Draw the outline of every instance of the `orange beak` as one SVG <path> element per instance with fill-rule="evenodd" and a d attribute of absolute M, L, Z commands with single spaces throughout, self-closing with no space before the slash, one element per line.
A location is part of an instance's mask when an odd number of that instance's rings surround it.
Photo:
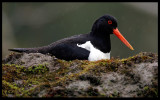
<path fill-rule="evenodd" d="M 132 50 L 135 50 L 133 48 L 129 43 L 122 35 L 119 31 L 117 27 L 116 29 L 113 29 L 113 32 L 124 44 Z"/>

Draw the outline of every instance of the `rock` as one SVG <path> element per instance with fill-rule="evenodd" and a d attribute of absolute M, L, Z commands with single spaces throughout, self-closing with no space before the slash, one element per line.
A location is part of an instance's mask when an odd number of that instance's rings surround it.
<path fill-rule="evenodd" d="M 108 97 L 112 98 L 117 97 L 158 97 L 158 55 L 153 53 L 146 52 L 142 52 L 134 56 L 130 57 L 126 59 L 113 58 L 109 60 L 92 61 L 84 60 L 79 60 L 67 61 L 58 59 L 55 57 L 48 54 L 44 55 L 39 53 L 28 53 L 30 54 L 24 53 L 21 54 L 17 53 L 13 53 L 9 55 L 9 56 L 2 60 L 2 96 L 5 97 Z"/>

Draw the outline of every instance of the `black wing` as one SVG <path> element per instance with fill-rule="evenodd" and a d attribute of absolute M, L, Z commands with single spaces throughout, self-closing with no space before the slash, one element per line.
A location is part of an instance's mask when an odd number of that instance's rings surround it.
<path fill-rule="evenodd" d="M 90 52 L 87 50 L 79 47 L 75 44 L 60 44 L 56 46 L 55 47 L 50 49 L 49 53 L 55 56 L 60 59 L 69 60 L 79 59 L 80 60 L 88 60 L 88 57 Z"/>
<path fill-rule="evenodd" d="M 77 44 L 81 44 L 85 43 L 85 42 L 90 40 L 90 38 L 89 34 L 80 34 L 82 35 L 77 35 L 67 38 L 65 38 L 61 40 L 59 40 L 47 46 L 40 47 L 36 48 L 18 48 L 8 49 L 8 50 L 17 52 L 34 53 L 41 53 L 43 54 L 50 53 L 50 54 L 55 56 L 60 59 L 69 60 L 79 59 L 82 60 L 88 60 L 89 52 L 88 50 L 78 47 Z"/>
<path fill-rule="evenodd" d="M 90 40 L 90 38 L 89 34 L 80 34 L 82 35 L 71 36 L 73 37 L 63 39 L 53 43 L 54 44 L 52 44 L 47 47 L 50 47 L 50 49 L 49 53 L 55 56 L 60 59 L 69 60 L 79 59 L 80 60 L 88 60 L 88 57 L 90 52 L 87 50 L 83 48 L 77 46 L 77 44 L 81 44 L 85 43 L 85 42 Z"/>

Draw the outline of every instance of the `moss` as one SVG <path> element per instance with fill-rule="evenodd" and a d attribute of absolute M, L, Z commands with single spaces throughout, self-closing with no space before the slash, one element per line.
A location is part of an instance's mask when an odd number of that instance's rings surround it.
<path fill-rule="evenodd" d="M 7 96 L 9 94 L 15 94 L 15 96 L 19 88 L 10 83 L 5 81 L 5 80 L 2 81 L 2 85 L 3 93 L 2 91 L 3 96 Z"/>
<path fill-rule="evenodd" d="M 114 93 L 109 94 L 109 98 L 115 98 L 120 97 L 120 93 L 116 91 L 112 92 Z"/>
<path fill-rule="evenodd" d="M 27 68 L 27 67 L 17 65 L 13 64 L 2 64 L 2 76 L 3 84 L 2 82 L 3 91 L 3 95 L 4 97 L 11 93 L 12 94 L 17 97 L 17 96 L 21 96 L 18 94 L 23 94 L 30 88 L 28 87 L 33 87 L 33 85 L 39 84 L 40 80 L 40 77 L 32 76 L 36 74 L 38 74 L 36 75 L 44 73 L 48 71 L 48 68 L 44 65 L 40 65 L 32 67 Z M 21 82 L 23 83 L 19 85 L 16 83 L 15 82 L 19 80 L 23 81 Z M 27 94 L 26 96 L 28 96 Z"/>
<path fill-rule="evenodd" d="M 109 60 L 90 61 L 84 60 L 78 60 L 68 61 L 57 59 L 53 65 L 49 65 L 52 67 L 58 66 L 58 69 L 53 71 L 53 72 L 49 70 L 48 64 L 39 64 L 35 66 L 25 67 L 27 66 L 21 66 L 24 64 L 20 63 L 19 65 L 13 64 L 7 64 L 6 62 L 11 60 L 16 59 L 22 55 L 18 54 L 17 56 L 14 54 L 10 55 L 7 59 L 8 60 L 3 60 L 5 63 L 2 64 L 2 96 L 7 98 L 10 93 L 14 97 L 38 97 L 38 95 L 42 90 L 46 89 L 47 92 L 46 92 L 44 96 L 53 97 L 51 96 L 62 97 L 67 96 L 68 93 L 71 93 L 66 89 L 58 89 L 56 90 L 52 88 L 59 86 L 60 86 L 64 87 L 70 83 L 74 81 L 79 80 L 89 81 L 92 86 L 98 86 L 102 84 L 100 77 L 103 73 L 114 72 L 120 73 L 123 74 L 128 75 L 128 77 L 132 77 L 134 75 L 129 74 L 132 70 L 131 71 L 130 67 L 134 67 L 135 64 L 143 62 L 153 62 L 156 56 L 152 54 L 146 55 L 144 53 L 140 53 L 140 54 L 124 59 L 115 59 L 113 58 Z M 151 96 L 158 97 L 158 90 L 154 87 L 147 86 L 143 88 L 143 91 L 139 91 L 139 95 L 142 96 Z M 87 96 L 99 96 L 101 95 L 98 90 L 98 89 L 91 87 L 86 90 Z M 109 97 L 118 97 L 120 96 L 119 92 L 116 92 L 116 91 L 109 95 Z"/>
<path fill-rule="evenodd" d="M 149 88 L 150 87 L 146 86 L 143 88 L 145 92 L 146 91 L 149 89 Z"/>
<path fill-rule="evenodd" d="M 90 84 L 95 85 L 93 86 L 97 86 L 101 84 L 101 82 L 100 77 L 97 77 L 89 75 L 83 75 L 79 76 L 80 81 L 81 80 L 85 80 L 83 81 L 88 80 L 89 80 Z"/>
<path fill-rule="evenodd" d="M 41 74 L 46 72 L 50 70 L 48 69 L 50 68 L 46 67 L 45 63 L 44 65 L 40 64 L 36 66 L 31 66 L 26 69 L 28 70 L 24 70 L 25 73 L 30 74 Z"/>
<path fill-rule="evenodd" d="M 95 89 L 91 87 L 89 87 L 86 92 L 87 92 L 87 95 L 90 96 L 99 96 L 100 95 L 98 91 L 98 89 Z"/>
<path fill-rule="evenodd" d="M 144 88 L 143 86 L 143 90 L 138 91 L 137 95 L 141 96 L 142 97 L 158 97 L 158 90 L 159 89 L 155 88 L 149 86 L 145 86 Z"/>

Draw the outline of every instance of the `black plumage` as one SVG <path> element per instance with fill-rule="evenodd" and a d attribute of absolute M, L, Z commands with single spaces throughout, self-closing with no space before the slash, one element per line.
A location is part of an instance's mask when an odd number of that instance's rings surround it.
<path fill-rule="evenodd" d="M 93 46 L 101 51 L 101 52 L 106 53 L 111 51 L 110 34 L 113 34 L 113 28 L 114 30 L 117 26 L 117 22 L 115 18 L 113 16 L 109 15 L 104 15 L 95 21 L 90 32 L 86 34 L 82 34 L 73 36 L 68 38 L 65 38 L 52 43 L 52 44 L 46 46 L 35 48 L 16 48 L 10 49 L 8 50 L 17 52 L 34 53 L 40 53 L 44 54 L 48 53 L 55 56 L 60 59 L 69 60 L 79 59 L 82 60 L 88 60 L 88 57 L 90 53 L 91 52 L 83 48 L 77 46 L 77 44 L 83 44 L 87 41 L 90 41 Z M 113 22 L 110 25 L 109 21 Z"/>

